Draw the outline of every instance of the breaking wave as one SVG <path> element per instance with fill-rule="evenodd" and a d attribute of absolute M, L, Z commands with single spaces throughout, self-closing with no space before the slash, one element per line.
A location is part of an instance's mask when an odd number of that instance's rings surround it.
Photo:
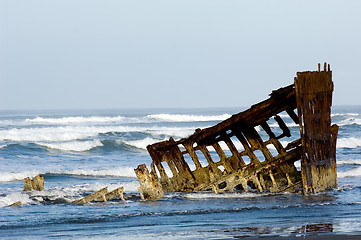
<path fill-rule="evenodd" d="M 361 175 L 361 166 L 359 167 L 358 167 L 348 170 L 336 173 L 338 174 L 336 175 L 340 178 L 351 177 L 360 177 Z"/>
<path fill-rule="evenodd" d="M 114 116 L 90 116 L 86 117 L 84 116 L 62 117 L 57 118 L 51 117 L 42 117 L 28 118 L 24 120 L 25 123 L 32 124 L 52 124 L 56 125 L 79 124 L 81 125 L 86 124 L 102 124 L 125 123 L 139 123 L 160 122 L 158 121 L 167 122 L 191 122 L 214 121 L 221 121 L 226 119 L 232 116 L 228 114 L 212 115 L 200 115 L 178 114 L 167 114 L 152 114 L 144 116 L 136 117 Z M 6 124 L 11 124 L 11 121 L 7 121 Z"/>
<path fill-rule="evenodd" d="M 357 113 L 333 113 L 332 112 L 331 117 L 344 116 L 359 116 L 359 114 Z"/>
<path fill-rule="evenodd" d="M 34 140 L 33 144 L 44 148 L 72 152 L 84 152 L 96 149 L 107 149 L 107 151 L 118 150 L 130 150 L 130 148 L 146 150 L 147 146 L 156 142 L 168 140 L 170 136 L 176 136 L 177 133 L 179 138 L 188 136 L 192 133 L 192 129 L 187 129 L 179 128 L 179 133 L 177 128 L 168 129 L 149 131 L 146 135 L 141 138 L 132 140 L 120 139 L 113 139 L 107 140 L 106 137 L 101 140 L 97 133 L 94 133 L 95 137 L 89 137 L 90 133 L 79 134 L 75 133 L 64 134 L 63 136 L 51 135 L 50 132 L 48 136 L 44 135 L 23 136 L 21 140 Z M 337 148 L 346 148 L 353 149 L 361 147 L 361 138 L 356 138 L 352 137 L 350 138 L 342 138 L 337 140 Z M 238 151 L 243 151 L 244 147 L 238 140 L 233 143 Z M 218 143 L 224 151 L 229 152 L 230 150 L 225 142 L 222 141 Z M 16 144 L 9 144 L 11 145 L 1 144 L 0 149 L 6 148 L 10 146 L 16 146 Z M 285 147 L 290 142 L 286 141 L 279 142 Z M 271 150 L 277 149 L 271 144 L 266 146 Z M 215 151 L 211 145 L 206 148 L 211 152 Z M 20 146 L 24 148 L 28 145 L 21 144 Z M 14 137 L 13 140 L 18 139 Z M 21 143 L 19 137 L 19 143 Z"/>
<path fill-rule="evenodd" d="M 338 123 L 336 123 L 340 126 L 351 125 L 355 124 L 357 125 L 361 125 L 361 119 L 359 118 L 353 117 L 352 117 L 342 120 Z"/>
<path fill-rule="evenodd" d="M 337 139 L 337 148 L 357 148 L 361 146 L 361 138 L 351 137 L 347 138 L 343 138 Z"/>
<path fill-rule="evenodd" d="M 55 143 L 42 143 L 40 142 L 35 144 L 51 149 L 55 149 L 63 151 L 70 151 L 81 152 L 86 151 L 99 147 L 103 146 L 102 142 L 100 140 L 96 139 L 97 140 L 83 141 L 74 141 Z"/>
<path fill-rule="evenodd" d="M 10 172 L 0 172 L 0 182 L 10 182 L 15 181 L 22 180 L 27 177 L 31 177 L 31 178 L 41 173 L 38 171 L 25 171 L 23 172 L 16 173 Z"/>
<path fill-rule="evenodd" d="M 0 182 L 4 182 L 21 181 L 25 178 L 28 177 L 32 178 L 39 174 L 54 175 L 67 175 L 78 176 L 111 177 L 124 177 L 135 178 L 136 176 L 134 172 L 134 167 L 117 167 L 119 168 L 105 169 L 79 169 L 73 170 L 51 171 L 44 171 L 46 172 L 35 171 L 11 172 L 0 172 Z"/>
<path fill-rule="evenodd" d="M 146 149 L 147 146 L 151 144 L 155 143 L 162 140 L 152 138 L 148 137 L 147 138 L 138 140 L 126 141 L 117 140 L 118 143 L 123 143 L 127 145 L 135 147 L 139 149 Z M 162 141 L 167 140 L 167 138 L 166 138 Z"/>
<path fill-rule="evenodd" d="M 63 187 L 58 187 L 48 188 L 42 191 L 35 191 L 23 193 L 10 193 L 0 198 L 0 207 L 5 207 L 9 205 L 18 201 L 21 201 L 23 205 L 34 204 L 39 204 L 45 201 L 55 201 L 63 203 L 69 203 L 82 197 L 83 197 L 82 193 L 87 192 L 94 192 L 105 187 L 108 187 L 108 191 L 111 191 L 122 186 L 124 187 L 124 191 L 129 193 L 133 193 L 138 191 L 139 181 L 133 181 L 131 182 L 114 183 L 110 184 L 98 183 L 88 184 L 74 185 Z"/>
<path fill-rule="evenodd" d="M 9 205 L 18 201 L 21 201 L 24 205 L 33 203 L 34 202 L 30 197 L 30 196 L 24 193 L 12 193 L 0 198 L 0 207 L 4 207 Z"/>
<path fill-rule="evenodd" d="M 361 159 L 352 159 L 350 160 L 337 160 L 337 165 L 361 165 Z"/>
<path fill-rule="evenodd" d="M 83 117 L 79 116 L 77 117 L 70 117 L 54 118 L 50 118 L 38 117 L 30 119 L 25 119 L 25 123 L 26 122 L 34 124 L 80 124 L 99 123 L 110 123 L 123 122 L 126 118 L 121 116 L 111 117 L 95 117 L 97 116 L 89 117 Z"/>
<path fill-rule="evenodd" d="M 191 122 L 210 121 L 222 121 L 232 116 L 228 114 L 216 115 L 212 115 L 208 116 L 204 115 L 196 115 L 176 114 L 151 114 L 153 115 L 148 115 L 147 118 L 154 119 L 162 121 L 171 122 Z"/>
<path fill-rule="evenodd" d="M 185 137 L 193 133 L 194 128 L 190 127 L 189 128 L 179 127 L 163 127 L 155 126 L 143 127 L 121 126 L 68 126 L 64 127 L 59 127 L 25 128 L 15 128 L 4 130 L 0 130 L 0 141 L 25 142 L 60 142 L 77 140 L 89 138 L 97 136 L 98 134 L 113 133 L 129 133 L 140 132 L 147 133 L 155 135 L 166 135 L 176 137 Z"/>
<path fill-rule="evenodd" d="M 135 178 L 136 176 L 134 172 L 134 168 L 132 167 L 118 167 L 120 168 L 106 169 L 93 170 L 91 169 L 81 169 L 65 171 L 50 173 L 51 174 L 62 174 L 66 175 L 85 176 L 102 176 L 121 177 L 128 177 Z"/>

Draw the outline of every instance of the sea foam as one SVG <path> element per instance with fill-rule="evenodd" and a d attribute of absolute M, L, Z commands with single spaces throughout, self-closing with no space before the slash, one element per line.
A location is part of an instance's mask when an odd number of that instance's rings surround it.
<path fill-rule="evenodd" d="M 338 174 L 336 175 L 340 178 L 351 177 L 360 177 L 361 175 L 361 166 L 359 167 L 358 167 L 348 170 L 336 173 Z"/>
<path fill-rule="evenodd" d="M 22 180 L 27 177 L 33 177 L 39 174 L 41 172 L 37 171 L 23 171 L 25 172 L 20 172 L 16 173 L 12 172 L 0 172 L 0 182 L 9 182 L 13 181 Z"/>
<path fill-rule="evenodd" d="M 337 123 L 340 126 L 351 125 L 355 124 L 357 125 L 361 125 L 361 118 L 351 117 L 346 119 L 345 119 Z"/>
<path fill-rule="evenodd" d="M 143 127 L 121 126 L 60 126 L 58 127 L 47 127 L 25 128 L 13 128 L 4 130 L 0 130 L 0 141 L 27 142 L 60 142 L 84 139 L 94 137 L 101 133 L 120 132 L 128 133 L 133 132 L 142 132 L 159 135 L 165 135 L 178 137 L 182 137 L 187 136 L 195 130 L 192 128 L 170 127 L 163 127 L 155 126 Z"/>
<path fill-rule="evenodd" d="M 166 138 L 162 140 L 152 138 L 148 137 L 147 138 L 138 140 L 127 141 L 117 140 L 118 143 L 124 143 L 128 145 L 133 146 L 140 149 L 146 149 L 147 146 L 154 143 L 161 141 L 168 140 L 168 138 Z"/>
<path fill-rule="evenodd" d="M 176 114 L 153 114 L 147 116 L 148 118 L 168 122 L 191 122 L 210 121 L 222 121 L 232 116 L 228 114 L 216 115 L 208 115 L 210 116 L 204 115 L 196 115 Z"/>
<path fill-rule="evenodd" d="M 73 141 L 63 142 L 53 143 L 49 143 L 39 142 L 35 144 L 52 149 L 55 149 L 65 151 L 70 151 L 81 152 L 90 150 L 97 147 L 103 146 L 102 142 L 100 140 L 96 139 L 95 140 L 83 141 Z"/>
<path fill-rule="evenodd" d="M 9 205 L 18 201 L 21 201 L 23 205 L 24 204 L 29 204 L 35 202 L 31 199 L 30 199 L 29 195 L 22 193 L 12 193 L 10 194 L 9 194 L 4 197 L 0 197 L 0 207 L 5 207 Z"/>
<path fill-rule="evenodd" d="M 121 116 L 111 117 L 99 117 L 95 116 L 91 117 L 83 117 L 80 116 L 76 117 L 70 117 L 54 118 L 50 118 L 38 117 L 31 119 L 25 119 L 25 122 L 36 124 L 79 124 L 98 123 L 106 123 L 121 122 L 126 118 Z"/>
<path fill-rule="evenodd" d="M 361 159 L 351 159 L 349 160 L 337 160 L 337 165 L 361 165 Z"/>
<path fill-rule="evenodd" d="M 80 124 L 80 125 L 87 124 L 97 124 L 126 123 L 132 123 L 153 122 L 157 121 L 176 122 L 187 122 L 210 121 L 221 121 L 226 119 L 232 116 L 228 114 L 212 115 L 200 115 L 178 114 L 151 114 L 144 117 L 132 117 L 116 116 L 112 117 L 106 116 L 91 116 L 87 117 L 83 116 L 65 117 L 54 118 L 50 117 L 42 117 L 28 118 L 24 120 L 25 123 L 36 124 L 50 124 L 57 125 Z"/>
<path fill-rule="evenodd" d="M 337 148 L 357 148 L 361 146 L 361 138 L 351 137 L 347 138 L 343 138 L 337 139 Z"/>
<path fill-rule="evenodd" d="M 103 169 L 80 169 L 65 171 L 54 172 L 54 174 L 65 174 L 69 175 L 88 176 L 98 176 L 96 177 L 103 176 L 126 177 L 128 177 L 135 178 L 136 176 L 134 171 L 134 167 L 117 167 L 119 168 Z"/>
<path fill-rule="evenodd" d="M 251 198 L 258 197 L 261 195 L 258 193 L 250 193 L 245 192 L 241 193 L 223 193 L 219 194 L 211 193 L 188 193 L 184 195 L 185 198 L 192 199 L 196 199 L 198 200 L 220 198 Z M 264 195 L 268 195 L 266 194 L 261 194 Z"/>
<path fill-rule="evenodd" d="M 129 167 L 124 166 L 120 167 L 107 169 L 77 169 L 71 170 L 49 171 L 34 171 L 12 172 L 0 172 L 0 182 L 7 182 L 23 180 L 24 178 L 29 177 L 31 178 L 39 174 L 58 175 L 64 175 L 85 176 L 89 176 L 104 177 L 108 176 L 113 177 L 124 177 L 135 178 L 136 176 L 134 172 L 134 167 Z"/>

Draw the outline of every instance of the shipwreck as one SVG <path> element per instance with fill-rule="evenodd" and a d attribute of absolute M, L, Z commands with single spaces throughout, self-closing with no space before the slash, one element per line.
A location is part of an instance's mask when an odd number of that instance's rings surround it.
<path fill-rule="evenodd" d="M 219 193 L 226 191 L 289 192 L 308 194 L 322 191 L 337 187 L 336 158 L 336 144 L 338 129 L 338 125 L 331 125 L 331 111 L 333 87 L 331 65 L 324 64 L 322 71 L 319 63 L 317 71 L 298 72 L 292 84 L 272 92 L 269 98 L 211 127 L 203 129 L 196 129 L 194 133 L 188 137 L 176 141 L 172 138 L 146 146 L 152 160 L 149 171 L 145 164 L 139 165 L 135 171 L 145 198 L 150 199 L 162 198 L 165 192 L 183 192 L 212 191 Z M 299 127 L 299 136 L 294 140 L 285 144 L 283 140 L 291 137 L 290 124 L 284 121 L 285 116 Z M 277 125 L 277 131 L 267 122 L 272 118 Z M 207 164 L 201 164 L 200 158 L 206 159 Z M 295 167 L 295 162 L 300 160 L 300 167 Z M 263 132 L 262 138 L 259 131 Z M 225 151 L 223 146 L 228 146 Z M 240 142 L 241 148 L 237 146 Z"/>

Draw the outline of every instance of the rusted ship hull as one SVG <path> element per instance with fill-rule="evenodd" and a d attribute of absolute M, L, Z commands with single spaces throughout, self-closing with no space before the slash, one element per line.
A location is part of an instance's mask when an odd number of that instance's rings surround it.
<path fill-rule="evenodd" d="M 333 86 L 332 73 L 325 63 L 324 71 L 320 71 L 308 72 L 299 72 L 292 85 L 273 91 L 268 99 L 253 106 L 248 110 L 238 113 L 214 126 L 203 129 L 196 129 L 193 135 L 176 141 L 171 139 L 150 145 L 147 148 L 152 160 L 150 173 L 144 164 L 139 166 L 135 171 L 145 197 L 149 199 L 163 198 L 164 192 L 209 191 L 221 192 L 226 191 L 252 191 L 291 192 L 298 192 L 309 193 L 322 191 L 337 186 L 336 163 L 336 151 L 337 125 L 331 126 L 331 110 Z M 282 117 L 285 113 L 299 126 L 300 132 L 299 138 L 283 147 L 280 141 L 285 138 L 291 137 L 291 131 Z M 282 133 L 277 135 L 271 128 L 268 122 L 273 117 Z M 301 159 L 301 171 L 297 170 L 294 163 Z M 207 159 L 207 166 L 201 166 L 200 157 Z M 267 139 L 261 137 L 258 131 L 265 131 Z M 190 158 L 195 169 L 191 171 L 188 162 Z M 221 146 L 226 146 L 231 154 L 227 155 Z M 173 176 L 169 177 L 166 172 L 165 168 L 169 168 Z M 212 156 L 211 151 L 216 153 L 216 157 Z M 237 147 L 241 143 L 242 151 Z"/>

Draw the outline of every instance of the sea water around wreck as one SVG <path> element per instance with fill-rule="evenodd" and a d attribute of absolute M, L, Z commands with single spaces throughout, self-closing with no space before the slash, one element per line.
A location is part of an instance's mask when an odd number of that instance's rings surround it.
<path fill-rule="evenodd" d="M 244 109 L 237 108 L 229 109 L 132 110 L 86 111 L 4 111 L 0 112 L 0 238 L 9 239 L 82 238 L 147 239 L 223 239 L 250 236 L 293 237 L 353 234 L 361 234 L 361 107 L 333 107 L 332 122 L 340 126 L 337 147 L 338 179 L 339 187 L 330 191 L 308 196 L 290 194 L 252 193 L 227 193 L 217 195 L 213 193 L 167 193 L 164 199 L 153 201 L 140 201 L 137 193 L 139 184 L 132 169 L 143 163 L 150 164 L 151 159 L 145 149 L 147 145 L 171 137 L 178 139 L 193 133 L 196 128 L 204 128 L 215 124 Z M 84 205 L 73 205 L 68 203 L 106 186 L 111 190 L 124 185 L 127 201 L 116 200 L 105 203 L 91 203 Z M 28 193 L 21 193 L 23 185 L 23 178 L 41 173 L 45 178 L 45 191 Z M 19 207 L 5 207 L 19 200 L 25 205 Z M 298 125 L 293 125 L 291 131 L 298 133 Z"/>

